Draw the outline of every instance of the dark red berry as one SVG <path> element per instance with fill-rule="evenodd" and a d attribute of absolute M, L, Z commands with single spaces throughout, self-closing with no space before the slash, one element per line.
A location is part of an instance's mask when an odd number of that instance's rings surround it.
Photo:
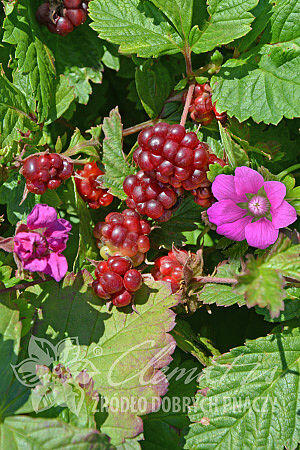
<path fill-rule="evenodd" d="M 167 256 L 160 257 L 155 261 L 155 265 L 153 271 L 152 269 L 152 274 L 155 280 L 159 280 L 168 282 L 171 284 L 171 288 L 173 293 L 180 289 L 180 282 L 183 276 L 183 267 L 181 263 L 177 259 L 174 253 L 170 251 Z M 180 251 L 184 252 L 183 250 Z"/>
<path fill-rule="evenodd" d="M 32 181 L 36 179 L 38 175 L 38 171 L 39 167 L 38 162 L 38 157 L 34 155 L 26 159 L 24 163 L 23 162 L 22 173 L 25 178 Z"/>
<path fill-rule="evenodd" d="M 78 191 L 83 200 L 87 202 L 91 208 L 96 209 L 100 208 L 102 206 L 108 206 L 113 200 L 113 196 L 107 192 L 108 191 L 102 188 L 101 177 L 105 173 L 100 170 L 95 162 L 92 162 L 85 165 L 83 169 L 76 172 L 75 182 Z"/>
<path fill-rule="evenodd" d="M 38 8 L 36 12 L 36 18 L 39 23 L 45 25 L 50 22 L 50 7 L 49 3 L 42 3 Z"/>
<path fill-rule="evenodd" d="M 71 176 L 73 172 L 73 164 L 69 162 L 65 159 L 63 159 L 63 166 L 61 170 L 58 174 L 58 176 L 61 180 L 65 180 L 71 177 Z"/>
<path fill-rule="evenodd" d="M 37 180 L 35 181 L 27 180 L 26 185 L 27 188 L 29 192 L 30 192 L 37 195 L 41 195 L 46 192 L 47 188 L 45 184 L 44 183 Z"/>
<path fill-rule="evenodd" d="M 126 306 L 130 304 L 132 300 L 132 296 L 128 291 L 124 290 L 120 293 L 116 294 L 112 297 L 113 306 L 114 305 L 117 307 L 122 307 Z"/>
<path fill-rule="evenodd" d="M 81 8 L 79 9 L 67 9 L 65 15 L 71 22 L 72 23 L 74 27 L 76 27 L 82 24 L 86 21 L 87 16 L 86 12 L 82 9 Z"/>
<path fill-rule="evenodd" d="M 47 185 L 48 189 L 53 190 L 57 189 L 61 184 L 61 181 L 57 179 L 53 179 L 49 181 Z"/>
<path fill-rule="evenodd" d="M 98 280 L 96 280 L 92 283 L 92 287 L 96 295 L 101 298 L 105 299 L 109 299 L 110 297 L 111 296 L 107 293 L 106 293 L 101 284 Z"/>
<path fill-rule="evenodd" d="M 68 34 L 73 31 L 74 27 L 71 21 L 66 17 L 61 17 L 57 20 L 56 27 L 56 31 L 58 35 L 64 36 Z"/>
<path fill-rule="evenodd" d="M 118 256 L 114 256 L 110 257 L 107 263 L 108 266 L 110 270 L 116 273 L 121 276 L 122 276 L 126 275 L 124 274 L 129 271 L 132 265 L 130 261 L 128 259 Z"/>
<path fill-rule="evenodd" d="M 67 8 L 79 8 L 81 6 L 82 0 L 63 0 L 64 6 Z"/>
<path fill-rule="evenodd" d="M 123 281 L 125 289 L 131 292 L 134 292 L 141 288 L 142 282 L 142 276 L 140 272 L 139 271 L 135 269 L 130 269 L 132 270 L 129 270 L 125 273 Z"/>
<path fill-rule="evenodd" d="M 119 292 L 123 287 L 123 281 L 121 276 L 111 271 L 108 271 L 104 273 L 99 277 L 99 281 L 104 290 L 109 294 L 113 294 Z"/>

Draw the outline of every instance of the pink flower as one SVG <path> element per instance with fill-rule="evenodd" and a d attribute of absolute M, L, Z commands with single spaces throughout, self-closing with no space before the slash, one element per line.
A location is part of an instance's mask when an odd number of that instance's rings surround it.
<path fill-rule="evenodd" d="M 264 181 L 263 177 L 256 171 L 245 166 L 236 168 L 234 176 L 221 174 L 216 177 L 212 185 L 212 190 L 213 194 L 218 201 L 211 206 L 207 211 L 210 222 L 218 226 L 216 232 L 238 242 L 246 239 L 249 245 L 257 248 L 264 249 L 271 245 L 277 240 L 280 228 L 286 227 L 297 220 L 296 210 L 284 199 L 286 194 L 286 188 L 283 183 L 276 181 Z"/>
<path fill-rule="evenodd" d="M 57 213 L 55 209 L 47 205 L 37 204 L 27 218 L 27 226 L 23 224 L 19 224 L 14 240 L 14 251 L 20 260 L 24 269 L 33 272 L 42 272 L 53 277 L 56 281 L 60 281 L 67 272 L 68 267 L 66 258 L 61 254 L 66 248 L 66 244 L 68 240 L 68 234 L 72 228 L 70 223 L 66 220 L 57 218 Z"/>

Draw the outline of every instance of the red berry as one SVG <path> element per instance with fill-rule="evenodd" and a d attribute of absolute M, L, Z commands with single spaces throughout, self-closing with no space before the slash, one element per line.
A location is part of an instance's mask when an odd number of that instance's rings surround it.
<path fill-rule="evenodd" d="M 126 306 L 130 304 L 132 300 L 132 295 L 127 291 L 125 290 L 113 296 L 112 299 L 113 304 L 117 307 L 122 307 Z"/>
<path fill-rule="evenodd" d="M 45 184 L 39 181 L 35 181 L 27 180 L 26 185 L 28 191 L 37 195 L 41 195 L 46 192 L 47 188 Z"/>
<path fill-rule="evenodd" d="M 49 181 L 47 185 L 48 189 L 53 190 L 57 189 L 61 184 L 61 181 L 56 179 L 53 179 Z"/>
<path fill-rule="evenodd" d="M 96 295 L 101 298 L 105 299 L 109 299 L 110 297 L 111 296 L 107 293 L 105 291 L 102 286 L 98 280 L 96 280 L 92 283 L 92 287 Z"/>
<path fill-rule="evenodd" d="M 64 6 L 67 8 L 79 8 L 81 6 L 82 0 L 63 0 Z"/>
<path fill-rule="evenodd" d="M 55 168 L 56 169 L 61 169 L 63 165 L 63 161 L 62 157 L 58 154 L 54 153 L 50 154 L 49 155 L 51 163 L 51 166 Z"/>
<path fill-rule="evenodd" d="M 113 256 L 108 259 L 107 265 L 111 271 L 115 272 L 116 273 L 121 276 L 122 276 L 126 275 L 124 274 L 129 271 L 132 265 L 130 261 L 128 259 L 118 256 Z"/>
<path fill-rule="evenodd" d="M 113 196 L 107 192 L 104 188 L 103 190 L 100 178 L 104 173 L 100 170 L 95 162 L 85 164 L 83 170 L 76 171 L 75 181 L 77 189 L 79 193 L 83 200 L 87 202 L 91 208 L 96 209 L 100 208 L 102 206 L 108 206 L 113 200 Z"/>
<path fill-rule="evenodd" d="M 82 24 L 86 21 L 87 16 L 86 12 L 82 9 L 67 9 L 65 15 L 71 22 L 72 23 L 74 27 L 76 27 Z"/>
<path fill-rule="evenodd" d="M 40 170 L 48 170 L 50 169 L 52 164 L 51 163 L 51 159 L 50 155 L 46 154 L 45 154 L 38 157 L 38 166 Z"/>
<path fill-rule="evenodd" d="M 49 3 L 42 3 L 38 8 L 36 12 L 36 18 L 39 23 L 45 25 L 50 21 L 50 8 Z"/>
<path fill-rule="evenodd" d="M 73 172 L 73 164 L 69 162 L 65 159 L 63 159 L 63 165 L 62 170 L 58 173 L 58 177 L 62 180 L 66 180 L 66 179 L 70 178 Z"/>
<path fill-rule="evenodd" d="M 173 293 L 180 289 L 180 282 L 182 278 L 183 274 L 183 267 L 181 263 L 177 259 L 175 254 L 171 250 L 167 256 L 159 257 L 155 262 L 155 266 L 153 270 L 152 269 L 152 274 L 155 280 L 160 280 L 168 282 L 171 284 L 171 288 Z"/>
<path fill-rule="evenodd" d="M 121 276 L 111 271 L 108 271 L 104 273 L 99 277 L 99 281 L 104 290 L 109 294 L 113 294 L 118 292 L 122 290 L 123 286 L 123 281 Z"/>
<path fill-rule="evenodd" d="M 221 122 L 223 124 L 225 124 L 227 120 L 227 116 L 226 112 L 218 113 L 218 111 L 216 109 L 216 103 L 214 103 L 213 107 L 213 111 L 217 120 Z"/>
<path fill-rule="evenodd" d="M 128 291 L 133 292 L 137 291 L 141 287 L 142 283 L 142 277 L 141 273 L 137 270 L 135 269 L 131 269 L 126 272 L 124 276 L 124 281 L 123 279 L 124 286 Z"/>
<path fill-rule="evenodd" d="M 175 188 L 182 187 L 187 190 L 196 189 L 201 183 L 202 179 L 196 170 L 206 171 L 208 167 L 208 146 L 198 140 L 196 133 L 192 132 L 186 132 L 183 126 L 179 125 L 169 125 L 165 123 L 161 123 L 141 132 L 138 138 L 140 146 L 134 153 L 133 157 L 138 166 L 144 171 L 144 174 L 150 174 L 150 180 L 152 171 L 155 171 L 155 178 L 161 183 L 169 184 Z M 142 206 L 143 211 L 133 204 L 148 202 L 145 197 L 148 192 L 143 185 L 139 192 L 136 187 L 138 183 L 136 180 L 139 174 L 126 177 L 123 187 L 125 192 L 130 199 L 128 206 L 135 208 L 141 213 L 147 213 L 146 205 Z M 152 199 L 156 199 L 154 192 L 149 192 L 148 200 Z M 158 209 L 152 205 L 151 209 L 154 208 L 154 213 L 157 219 Z M 170 209 L 165 206 L 164 209 Z"/>
<path fill-rule="evenodd" d="M 35 155 L 33 155 L 26 159 L 24 163 L 23 162 L 22 173 L 25 178 L 32 181 L 36 179 L 38 174 L 38 157 Z"/>
<path fill-rule="evenodd" d="M 70 20 L 66 17 L 61 17 L 57 20 L 56 27 L 56 31 L 58 35 L 64 36 L 68 34 L 73 31 L 74 27 Z"/>

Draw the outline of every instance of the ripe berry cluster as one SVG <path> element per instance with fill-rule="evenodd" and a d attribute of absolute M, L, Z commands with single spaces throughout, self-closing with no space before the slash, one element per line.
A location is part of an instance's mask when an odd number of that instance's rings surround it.
<path fill-rule="evenodd" d="M 198 140 L 196 133 L 192 132 L 186 132 L 182 125 L 170 125 L 166 123 L 158 123 L 157 125 L 147 128 L 140 133 L 138 137 L 139 148 L 135 151 L 133 156 L 134 160 L 141 169 L 145 171 L 151 171 L 155 170 L 155 175 L 157 180 L 162 183 L 166 183 L 176 188 L 182 188 L 186 190 L 197 189 L 206 178 L 206 172 L 208 168 L 209 153 L 208 152 L 209 147 Z"/>
<path fill-rule="evenodd" d="M 156 180 L 154 172 L 148 171 L 147 173 L 141 170 L 135 175 L 131 175 L 126 177 L 123 184 L 123 188 L 128 197 L 126 201 L 127 206 L 132 209 L 136 209 L 140 214 L 144 214 L 153 219 L 160 219 L 161 221 L 168 220 L 172 211 L 168 211 L 177 203 L 177 195 L 174 189 L 165 185 L 164 185 Z"/>
<path fill-rule="evenodd" d="M 177 260 L 175 255 L 171 250 L 167 256 L 163 256 L 159 258 L 155 261 L 155 265 L 152 271 L 152 274 L 155 280 L 160 281 L 158 280 L 169 282 L 171 285 L 172 293 L 174 293 L 180 289 L 180 282 L 183 276 L 183 267 L 181 263 Z"/>
<path fill-rule="evenodd" d="M 212 104 L 212 98 L 211 89 L 210 84 L 206 83 L 204 84 L 197 84 L 195 87 L 191 104 L 189 108 L 190 115 L 192 120 L 200 123 L 205 126 L 211 123 L 214 118 L 215 118 L 222 123 L 225 123 L 227 119 L 226 113 L 218 113 L 216 109 L 215 105 Z M 182 102 L 185 103 L 187 93 L 183 93 Z"/>
<path fill-rule="evenodd" d="M 133 293 L 140 289 L 142 282 L 142 274 L 137 270 L 132 268 L 132 262 L 125 258 L 120 256 L 112 256 L 106 261 L 101 261 L 98 265 L 95 272 L 96 279 L 92 285 L 93 289 L 97 296 L 103 299 L 112 300 L 113 305 L 120 307 L 129 305 L 132 301 Z"/>
<path fill-rule="evenodd" d="M 39 155 L 35 154 L 30 156 L 23 161 L 21 172 L 26 179 L 26 186 L 29 192 L 40 195 L 46 192 L 47 189 L 57 189 L 61 184 L 63 180 L 70 178 L 73 172 L 73 164 L 59 154 L 53 153 L 47 154 L 43 153 Z"/>
<path fill-rule="evenodd" d="M 39 23 L 47 26 L 47 27 L 50 32 L 64 36 L 73 31 L 74 27 L 77 27 L 85 22 L 87 18 L 88 1 L 76 0 L 62 0 L 60 4 L 56 7 L 52 7 L 49 3 L 44 3 L 39 6 L 36 13 L 36 18 Z"/>
<path fill-rule="evenodd" d="M 150 249 L 150 242 L 147 235 L 150 233 L 151 229 L 149 225 L 146 221 L 142 220 L 140 216 L 137 212 L 130 209 L 126 209 L 122 213 L 114 212 L 107 215 L 104 222 L 99 222 L 94 229 L 94 235 L 98 242 L 98 247 L 107 246 L 111 253 L 132 258 L 135 265 L 140 264 L 144 259 L 144 254 Z M 106 256 L 101 253 L 104 258 Z"/>
<path fill-rule="evenodd" d="M 83 200 L 87 202 L 92 209 L 97 209 L 103 206 L 108 206 L 113 200 L 113 196 L 106 191 L 108 190 L 102 189 L 101 184 L 99 177 L 105 174 L 97 166 L 96 162 L 92 162 L 85 164 L 83 169 L 76 172 L 75 182 L 78 191 Z"/>

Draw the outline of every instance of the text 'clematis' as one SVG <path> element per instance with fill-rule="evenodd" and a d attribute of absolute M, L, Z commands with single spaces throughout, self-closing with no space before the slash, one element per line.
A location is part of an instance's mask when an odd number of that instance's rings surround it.
<path fill-rule="evenodd" d="M 60 281 L 66 274 L 68 267 L 66 258 L 61 253 L 65 250 L 71 228 L 71 224 L 66 219 L 58 219 L 56 210 L 52 207 L 42 204 L 37 204 L 27 218 L 27 225 L 21 223 L 17 228 L 16 234 L 14 238 L 14 252 L 21 262 L 23 268 L 32 272 L 40 272 L 52 276 L 56 281 Z"/>
<path fill-rule="evenodd" d="M 244 166 L 236 168 L 235 175 L 227 175 L 221 174 L 216 177 L 212 185 L 212 191 L 214 196 L 218 201 L 211 206 L 207 211 L 210 222 L 218 226 L 216 232 L 238 242 L 246 239 L 249 245 L 257 248 L 264 249 L 271 245 L 277 240 L 280 228 L 286 227 L 296 221 L 297 217 L 296 210 L 284 199 L 286 195 L 286 188 L 284 184 L 278 181 L 264 181 L 263 176 L 256 171 L 247 167 Z"/>

